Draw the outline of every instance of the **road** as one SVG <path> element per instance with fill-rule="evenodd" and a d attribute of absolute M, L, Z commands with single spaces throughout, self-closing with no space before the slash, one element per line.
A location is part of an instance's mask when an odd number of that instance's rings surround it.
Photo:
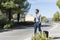
<path fill-rule="evenodd" d="M 15 29 L 15 30 L 7 31 L 7 32 L 2 32 L 0 33 L 0 40 L 25 40 L 27 38 L 33 35 L 33 30 L 35 29 L 33 27 L 28 27 L 24 29 Z M 50 34 L 53 34 L 51 32 L 54 32 L 54 30 L 53 29 L 55 28 L 53 26 L 48 26 L 46 27 L 46 26 L 44 26 L 41 28 L 42 30 L 47 30 L 47 31 L 50 31 Z M 58 26 L 56 30 L 60 30 L 60 29 L 58 29 Z M 53 29 L 52 28 L 53 28 Z M 53 31 L 52 30 L 53 30 Z M 55 39 L 56 39 L 56 38 Z"/>
<path fill-rule="evenodd" d="M 49 30 L 50 34 L 50 36 L 54 38 L 54 40 L 60 40 L 60 23 L 56 23 L 53 28 L 52 28 Z"/>

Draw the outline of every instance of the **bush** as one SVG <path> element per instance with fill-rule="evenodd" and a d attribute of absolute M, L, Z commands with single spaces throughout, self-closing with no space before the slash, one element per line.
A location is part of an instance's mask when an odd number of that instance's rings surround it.
<path fill-rule="evenodd" d="M 0 28 L 4 28 L 2 27 L 7 24 L 8 20 L 5 16 L 0 15 Z"/>
<path fill-rule="evenodd" d="M 14 21 L 7 21 L 6 25 L 7 24 L 10 25 L 10 28 L 14 27 L 15 24 Z"/>
<path fill-rule="evenodd" d="M 0 15 L 0 28 L 2 28 L 3 29 L 6 24 L 10 24 L 11 28 L 14 24 L 14 22 L 12 21 L 8 21 L 8 18 L 6 16 L 2 15 Z"/>
<path fill-rule="evenodd" d="M 10 28 L 11 28 L 15 27 L 16 23 L 15 25 L 14 21 L 9 21 L 11 22 L 7 24 L 10 24 Z"/>
<path fill-rule="evenodd" d="M 5 24 L 3 28 L 5 29 L 9 29 L 11 27 L 10 24 L 6 24 L 6 26 Z"/>
<path fill-rule="evenodd" d="M 47 37 L 49 38 L 47 38 L 45 33 L 43 32 L 39 33 L 41 34 L 38 33 L 34 35 L 36 36 L 32 36 L 31 40 L 36 40 L 34 39 L 39 40 L 51 40 L 51 38 Z"/>

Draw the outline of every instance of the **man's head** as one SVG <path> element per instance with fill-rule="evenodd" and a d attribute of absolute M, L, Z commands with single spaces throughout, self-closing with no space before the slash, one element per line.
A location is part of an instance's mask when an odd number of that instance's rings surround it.
<path fill-rule="evenodd" d="M 39 9 L 36 9 L 36 14 L 40 13 L 39 12 Z"/>

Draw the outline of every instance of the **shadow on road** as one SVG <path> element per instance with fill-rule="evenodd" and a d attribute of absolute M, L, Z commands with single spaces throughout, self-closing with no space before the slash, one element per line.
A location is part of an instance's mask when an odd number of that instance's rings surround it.
<path fill-rule="evenodd" d="M 9 29 L 0 29 L 0 33 L 5 32 L 16 30 L 21 29 L 26 29 L 28 27 L 24 26 L 19 26 Z"/>
<path fill-rule="evenodd" d="M 52 39 L 60 39 L 60 37 L 55 37 Z"/>
<path fill-rule="evenodd" d="M 1 31 L 0 29 L 0 33 L 4 32 L 13 31 L 9 29 L 9 30 L 2 29 Z"/>
<path fill-rule="evenodd" d="M 41 25 L 41 27 L 50 27 L 52 25 Z"/>
<path fill-rule="evenodd" d="M 18 26 L 11 29 L 6 29 L 8 30 L 2 29 L 0 29 L 0 33 L 5 32 L 11 31 L 14 30 L 22 29 L 26 29 L 32 27 L 34 27 L 34 25 L 30 25 L 22 26 L 18 25 Z M 40 27 L 48 27 L 52 25 L 50 25 L 43 25 Z"/>
<path fill-rule="evenodd" d="M 41 27 L 50 27 L 52 25 L 41 25 Z M 34 27 L 34 25 L 27 25 L 27 27 Z"/>

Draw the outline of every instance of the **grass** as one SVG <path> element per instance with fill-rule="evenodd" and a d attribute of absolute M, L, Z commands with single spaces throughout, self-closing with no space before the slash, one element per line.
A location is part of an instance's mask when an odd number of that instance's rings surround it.
<path fill-rule="evenodd" d="M 47 38 L 45 33 L 43 32 L 39 33 L 36 33 L 33 37 L 32 35 L 31 40 L 53 40 L 53 39 L 49 37 Z"/>

